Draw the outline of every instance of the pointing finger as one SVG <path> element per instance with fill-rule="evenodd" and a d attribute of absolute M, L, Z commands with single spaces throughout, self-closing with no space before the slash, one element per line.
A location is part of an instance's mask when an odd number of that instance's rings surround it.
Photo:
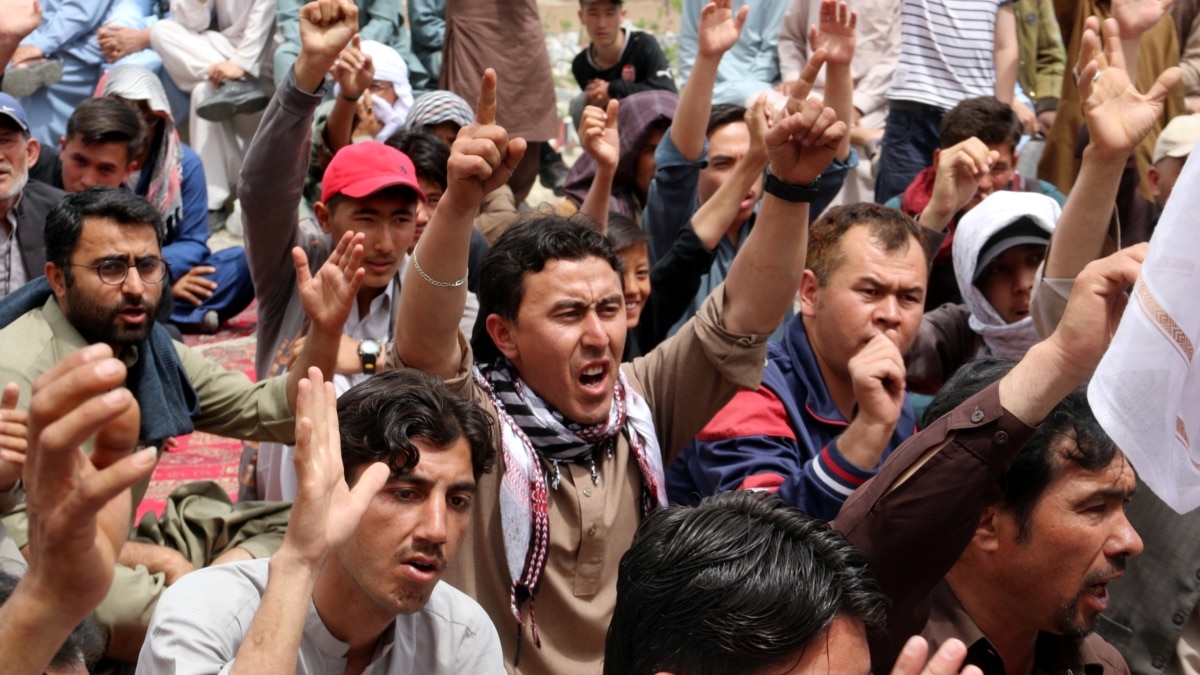
<path fill-rule="evenodd" d="M 497 104 L 496 92 L 497 88 L 497 77 L 494 69 L 488 68 L 485 72 L 482 80 L 480 94 L 477 102 L 475 120 L 479 125 L 490 125 L 495 123 Z"/>

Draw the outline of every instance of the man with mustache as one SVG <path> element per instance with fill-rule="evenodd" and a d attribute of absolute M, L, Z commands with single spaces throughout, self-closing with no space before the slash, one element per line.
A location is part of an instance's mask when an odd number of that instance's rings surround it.
<path fill-rule="evenodd" d="M 37 182 L 28 182 L 28 168 L 35 164 L 40 153 L 40 143 L 31 136 L 28 119 L 22 105 L 10 95 L 0 93 L 0 297 L 4 297 L 30 279 L 41 276 L 45 261 L 42 227 L 47 214 L 64 194 L 62 190 Z"/>
<path fill-rule="evenodd" d="M 0 302 L 0 383 L 15 382 L 20 393 L 15 407 L 27 410 L 33 385 L 41 374 L 89 344 L 106 343 L 130 370 L 125 382 L 142 408 L 139 445 L 163 447 L 165 440 L 199 430 L 232 438 L 287 443 L 294 442 L 294 400 L 304 369 L 313 365 L 332 370 L 344 322 L 361 281 L 361 237 L 344 236 L 337 250 L 313 276 L 302 250 L 294 250 L 292 262 L 301 281 L 300 301 L 313 326 L 296 373 L 253 383 L 242 372 L 230 371 L 173 340 L 154 319 L 168 267 L 161 255 L 162 215 L 151 203 L 122 188 L 100 186 L 66 196 L 51 210 L 45 224 L 45 277 L 32 281 Z M 287 503 L 236 505 L 213 483 L 192 483 L 178 489 L 162 522 L 142 521 L 137 539 L 123 546 L 113 587 L 95 615 L 108 634 L 108 656 L 118 660 L 135 660 L 153 609 L 161 590 L 197 567 L 233 560 L 269 556 L 280 544 L 288 510 Z M 18 546 L 26 546 L 27 517 L 21 508 L 3 521 Z M 134 487 L 134 508 L 146 489 L 146 481 Z"/>
<path fill-rule="evenodd" d="M 271 559 L 242 562 L 201 570 L 171 588 L 158 606 L 138 663 L 138 673 L 342 673 L 503 674 L 504 666 L 497 630 L 482 608 L 462 592 L 439 580 L 467 534 L 478 480 L 490 467 L 496 454 L 491 417 L 471 401 L 454 395 L 438 379 L 413 370 L 394 370 L 363 381 L 335 401 L 334 387 L 314 368 L 302 386 L 298 407 L 296 466 L 299 482 L 292 517 L 283 545 Z"/>

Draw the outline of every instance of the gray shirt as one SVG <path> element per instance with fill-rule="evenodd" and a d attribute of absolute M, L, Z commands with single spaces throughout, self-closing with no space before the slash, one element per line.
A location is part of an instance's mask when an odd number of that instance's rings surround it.
<path fill-rule="evenodd" d="M 185 576 L 165 591 L 157 606 L 138 660 L 137 675 L 228 673 L 265 592 L 269 571 L 269 558 L 203 568 Z M 490 618 L 476 602 L 444 582 L 439 582 L 424 609 L 409 615 L 398 615 L 390 633 L 385 632 L 364 675 L 420 673 L 426 675 L 470 673 L 504 673 L 500 641 Z M 344 673 L 349 645 L 335 638 L 323 624 L 311 600 L 298 654 L 297 673 Z"/>

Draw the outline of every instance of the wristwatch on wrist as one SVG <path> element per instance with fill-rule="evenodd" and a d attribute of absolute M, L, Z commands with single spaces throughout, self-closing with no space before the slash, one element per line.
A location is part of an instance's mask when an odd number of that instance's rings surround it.
<path fill-rule="evenodd" d="M 801 185 L 784 182 L 772 174 L 769 166 L 764 170 L 763 185 L 764 194 L 769 194 L 792 203 L 812 203 L 819 195 L 818 187 L 820 175 L 807 185 Z"/>
<path fill-rule="evenodd" d="M 382 345 L 380 341 L 368 338 L 360 341 L 358 348 L 358 354 L 360 358 L 362 366 L 362 372 L 365 374 L 374 374 L 377 362 L 382 352 Z"/>

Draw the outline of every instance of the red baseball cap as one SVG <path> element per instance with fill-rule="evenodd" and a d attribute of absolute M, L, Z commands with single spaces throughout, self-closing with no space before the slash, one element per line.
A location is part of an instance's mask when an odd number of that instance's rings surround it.
<path fill-rule="evenodd" d="M 401 186 L 412 188 L 423 202 L 426 198 L 420 187 L 413 162 L 406 154 L 381 142 L 372 140 L 345 146 L 336 153 L 325 170 L 322 185 L 321 201 L 326 202 L 337 193 L 353 198 L 363 198 L 388 187 Z"/>

